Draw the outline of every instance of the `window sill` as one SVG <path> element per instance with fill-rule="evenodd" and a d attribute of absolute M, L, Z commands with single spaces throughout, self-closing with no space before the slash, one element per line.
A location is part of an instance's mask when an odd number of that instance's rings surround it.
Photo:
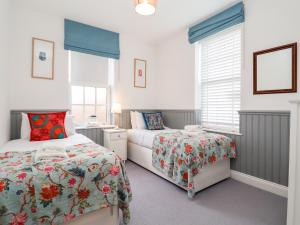
<path fill-rule="evenodd" d="M 219 130 L 217 129 L 205 128 L 201 128 L 204 130 L 210 132 L 214 132 L 224 134 L 229 134 L 237 136 L 242 136 L 244 135 L 238 132 L 232 131 Z"/>

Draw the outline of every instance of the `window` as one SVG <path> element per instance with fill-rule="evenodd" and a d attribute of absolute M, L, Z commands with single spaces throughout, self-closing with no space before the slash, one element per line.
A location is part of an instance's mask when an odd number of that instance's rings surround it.
<path fill-rule="evenodd" d="M 75 124 L 83 124 L 87 122 L 89 117 L 96 114 L 98 123 L 102 124 L 107 122 L 108 118 L 107 97 L 107 88 L 88 87 L 84 86 L 72 86 L 72 113 L 74 117 Z"/>
<path fill-rule="evenodd" d="M 113 61 L 107 58 L 74 52 L 69 52 L 69 67 L 71 87 L 71 95 L 72 113 L 74 116 L 74 121 L 76 125 L 85 125 L 89 121 L 89 117 L 96 115 L 98 124 L 110 123 L 110 112 L 111 96 L 110 94 L 112 78 L 108 76 L 114 76 L 110 68 L 113 68 Z"/>
<path fill-rule="evenodd" d="M 198 86 L 197 99 L 202 112 L 202 125 L 205 127 L 215 129 L 224 129 L 232 131 L 238 131 L 239 127 L 239 117 L 238 110 L 240 110 L 241 75 L 241 27 L 240 25 L 226 30 L 203 40 L 198 43 L 199 64 L 198 71 Z"/>

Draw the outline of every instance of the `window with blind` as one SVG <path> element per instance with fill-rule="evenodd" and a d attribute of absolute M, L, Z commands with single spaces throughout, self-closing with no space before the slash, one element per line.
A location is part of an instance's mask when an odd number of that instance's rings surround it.
<path fill-rule="evenodd" d="M 110 87 L 111 71 L 110 67 L 113 62 L 112 60 L 107 58 L 75 52 L 69 51 L 69 65 L 71 88 L 71 93 L 72 113 L 74 117 L 74 121 L 76 125 L 84 125 L 88 123 L 91 117 L 95 117 L 98 124 L 102 124 L 109 123 L 110 115 L 110 104 L 111 102 Z"/>
<path fill-rule="evenodd" d="M 219 129 L 231 131 L 239 131 L 239 117 L 238 110 L 240 110 L 241 77 L 241 27 L 240 25 L 226 30 L 215 35 L 200 41 L 198 44 L 199 55 L 198 80 L 198 101 L 199 101 L 202 113 L 202 126 L 213 129 Z"/>
<path fill-rule="evenodd" d="M 103 124 L 107 122 L 108 118 L 108 102 L 107 98 L 108 92 L 106 87 L 99 88 L 95 87 L 81 86 L 72 86 L 72 113 L 74 117 L 74 121 L 76 125 L 83 125 L 88 122 L 88 121 L 91 116 L 96 116 L 98 124 Z"/>

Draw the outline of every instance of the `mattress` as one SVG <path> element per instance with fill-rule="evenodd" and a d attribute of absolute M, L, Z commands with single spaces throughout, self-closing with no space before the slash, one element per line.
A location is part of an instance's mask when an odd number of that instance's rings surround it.
<path fill-rule="evenodd" d="M 166 132 L 170 133 L 171 132 L 175 132 L 179 130 L 172 129 L 158 130 L 154 130 L 136 129 L 129 129 L 128 131 L 127 129 L 128 137 L 128 141 L 135 144 L 148 148 L 152 149 L 154 137 L 158 134 Z"/>
<path fill-rule="evenodd" d="M 73 146 L 79 144 L 83 144 L 87 143 L 92 142 L 90 139 L 80 134 L 75 134 L 67 138 L 63 139 L 58 139 L 45 141 L 33 142 L 28 141 L 30 140 L 19 139 L 7 142 L 4 146 L 0 148 L 0 152 L 12 152 L 29 151 L 33 151 L 38 149 L 41 148 L 49 146 L 56 146 L 64 148 L 67 147 Z"/>

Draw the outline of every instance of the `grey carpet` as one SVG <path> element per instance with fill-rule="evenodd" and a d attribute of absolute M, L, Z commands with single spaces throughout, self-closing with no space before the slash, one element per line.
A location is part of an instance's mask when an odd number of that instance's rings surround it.
<path fill-rule="evenodd" d="M 226 180 L 204 190 L 198 193 L 193 200 L 189 200 L 186 192 L 176 186 L 133 163 L 129 161 L 126 164 L 127 172 L 131 183 L 133 194 L 133 200 L 130 206 L 132 217 L 130 225 L 286 225 L 287 200 L 284 198 L 236 181 L 231 179 Z"/>

